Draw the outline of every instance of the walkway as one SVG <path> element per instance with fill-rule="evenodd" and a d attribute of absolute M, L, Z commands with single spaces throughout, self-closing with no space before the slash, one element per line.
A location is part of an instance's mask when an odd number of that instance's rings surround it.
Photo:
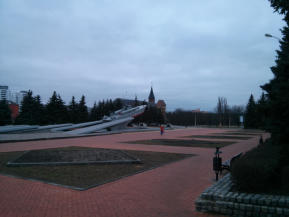
<path fill-rule="evenodd" d="M 13 178 L 0 175 L 0 216 L 11 217 L 25 216 L 30 217 L 84 217 L 88 216 L 105 217 L 179 217 L 206 216 L 219 216 L 204 214 L 195 211 L 194 206 L 194 202 L 203 190 L 214 182 L 214 174 L 212 170 L 212 157 L 215 149 L 163 146 L 137 145 L 120 143 L 118 142 L 146 139 L 160 138 L 159 132 L 140 132 L 138 133 L 128 133 L 102 136 L 67 139 L 24 142 L 12 143 L 4 143 L 0 144 L 0 152 L 71 146 L 103 147 L 107 148 L 141 150 L 180 153 L 193 153 L 199 155 L 184 160 L 173 163 L 142 173 L 125 178 L 85 191 L 77 191 L 34 181 Z M 223 158 L 226 159 L 235 154 L 253 148 L 258 142 L 258 137 L 252 139 L 239 142 L 227 147 L 223 148 Z M 190 129 L 167 131 L 163 138 L 177 138 L 182 136 L 197 135 L 202 135 L 225 131 L 221 129 L 205 129 L 197 128 L 195 129 Z"/>

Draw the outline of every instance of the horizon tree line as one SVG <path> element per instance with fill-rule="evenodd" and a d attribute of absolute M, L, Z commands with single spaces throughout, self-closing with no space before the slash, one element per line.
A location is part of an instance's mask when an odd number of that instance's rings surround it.
<path fill-rule="evenodd" d="M 86 104 L 85 97 L 86 96 L 82 95 L 79 101 L 76 101 L 74 95 L 67 106 L 58 93 L 55 90 L 49 100 L 46 104 L 43 104 L 39 95 L 34 96 L 30 89 L 27 94 L 23 99 L 21 103 L 21 110 L 18 116 L 15 121 L 15 124 L 44 125 L 49 124 L 72 123 L 81 123 L 83 122 L 100 120 L 104 115 L 108 115 L 113 112 L 123 107 L 120 99 L 110 100 L 112 99 L 103 100 L 98 102 L 98 104 L 95 102 L 90 112 Z"/>
<path fill-rule="evenodd" d="M 225 97 L 218 97 L 217 107 L 216 105 L 214 112 L 199 112 L 181 109 L 177 109 L 173 112 L 168 112 L 166 116 L 170 123 L 177 125 L 190 126 L 204 125 L 220 127 L 225 126 L 241 126 L 240 120 L 240 116 L 244 114 L 244 107 L 236 105 L 232 106 L 229 106 Z"/>
<path fill-rule="evenodd" d="M 67 106 L 60 96 L 56 91 L 54 91 L 48 102 L 43 104 L 39 95 L 33 96 L 33 93 L 30 89 L 21 103 L 21 110 L 14 124 L 44 125 L 49 124 L 72 123 L 79 123 L 99 120 L 103 118 L 103 116 L 108 116 L 113 112 L 122 108 L 122 101 L 118 98 L 114 100 L 110 99 L 100 101 L 94 104 L 90 111 L 86 105 L 84 94 L 82 95 L 79 101 L 76 101 L 74 95 Z M 156 124 L 170 123 L 178 125 L 190 126 L 197 125 L 222 126 L 232 126 L 230 125 L 240 126 L 240 116 L 244 114 L 244 128 L 260 128 L 265 129 L 266 120 L 267 99 L 264 92 L 257 103 L 255 102 L 253 95 L 251 95 L 245 110 L 243 106 L 229 106 L 225 97 L 218 97 L 217 105 L 214 112 L 203 112 L 197 113 L 180 109 L 177 109 L 173 112 L 166 112 L 166 119 L 157 108 L 147 108 L 143 114 L 135 119 L 133 123 L 143 122 L 149 124 L 158 123 Z M 6 101 L 0 101 L 0 125 L 11 124 L 11 112 Z M 141 104 L 136 97 L 135 102 L 133 106 L 137 106 Z M 147 104 L 144 100 L 143 104 Z"/>

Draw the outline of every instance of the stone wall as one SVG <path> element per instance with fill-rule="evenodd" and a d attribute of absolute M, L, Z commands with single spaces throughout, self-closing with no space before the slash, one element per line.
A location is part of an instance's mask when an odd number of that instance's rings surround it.
<path fill-rule="evenodd" d="M 289 197 L 285 196 L 275 195 L 255 194 L 251 194 L 235 192 L 230 191 L 232 187 L 232 183 L 231 178 L 229 173 L 219 181 L 210 187 L 205 190 L 195 202 L 196 207 L 197 211 L 206 212 L 213 212 L 227 215 L 232 216 L 240 216 L 244 217 L 248 216 L 257 217 L 274 217 L 289 216 Z"/>

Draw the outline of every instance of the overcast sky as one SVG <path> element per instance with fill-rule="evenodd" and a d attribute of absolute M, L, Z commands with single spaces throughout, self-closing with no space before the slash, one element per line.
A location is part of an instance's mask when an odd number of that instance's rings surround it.
<path fill-rule="evenodd" d="M 31 0 L 0 0 L 0 84 L 8 85 L 10 90 L 32 90 L 34 94 L 39 94 L 45 104 L 55 89 L 68 104 L 73 94 L 78 100 L 83 93 L 86 97 L 88 107 L 98 100 L 118 97 L 134 99 L 135 95 L 141 100 L 147 99 L 152 83 L 156 99 L 164 99 L 169 111 L 177 108 L 190 109 L 213 110 L 217 103 L 218 96 L 226 97 L 229 105 L 245 105 L 251 93 L 258 99 L 261 93 L 259 86 L 273 77 L 269 67 L 274 65 L 275 50 L 279 48 L 279 42 L 272 38 L 265 38 L 263 34 L 268 33 L 281 37 L 280 30 L 284 24 L 280 15 L 274 13 L 267 0 L 185 0 L 181 1 L 171 0 L 80 0 L 51 0 L 47 1 Z"/>

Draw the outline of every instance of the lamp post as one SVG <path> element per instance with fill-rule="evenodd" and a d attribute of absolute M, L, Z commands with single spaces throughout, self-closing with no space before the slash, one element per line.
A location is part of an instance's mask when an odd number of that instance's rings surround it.
<path fill-rule="evenodd" d="M 276 39 L 280 42 L 283 40 L 281 39 L 280 38 L 267 33 L 266 32 L 265 37 L 275 38 Z"/>
<path fill-rule="evenodd" d="M 196 109 L 191 111 L 194 113 L 194 125 L 196 128 L 197 124 L 197 113 L 199 109 Z"/>
<path fill-rule="evenodd" d="M 197 110 L 199 109 L 195 109 L 191 111 L 194 113 L 194 125 L 196 128 L 197 124 Z M 193 106 L 197 106 L 195 103 Z"/>

